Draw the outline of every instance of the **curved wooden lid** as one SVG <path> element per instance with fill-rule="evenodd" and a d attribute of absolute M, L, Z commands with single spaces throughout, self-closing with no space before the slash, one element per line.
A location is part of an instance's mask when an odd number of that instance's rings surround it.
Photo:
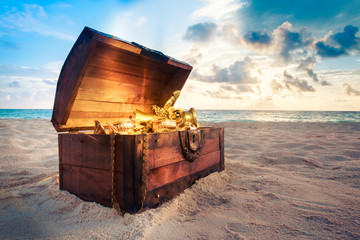
<path fill-rule="evenodd" d="M 103 123 L 129 119 L 128 118 L 136 108 L 146 112 L 151 112 L 151 105 L 156 104 L 162 106 L 175 90 L 181 90 L 193 68 L 189 65 L 167 56 L 158 51 L 152 50 L 133 42 L 131 43 L 93 29 L 85 27 L 72 48 L 63 66 L 59 76 L 51 121 L 58 132 L 73 130 L 94 129 L 94 120 L 98 120 Z"/>

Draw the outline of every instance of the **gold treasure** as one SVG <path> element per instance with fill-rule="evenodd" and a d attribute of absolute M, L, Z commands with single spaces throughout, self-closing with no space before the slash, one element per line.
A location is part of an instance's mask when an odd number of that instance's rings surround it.
<path fill-rule="evenodd" d="M 130 117 L 128 121 L 119 121 L 111 123 L 107 122 L 107 130 L 99 121 L 95 120 L 94 134 L 131 134 L 154 133 L 175 131 L 188 130 L 186 129 L 194 130 L 200 127 L 197 121 L 196 113 L 194 108 L 190 108 L 189 112 L 179 108 L 175 108 L 173 107 L 180 94 L 180 90 L 178 90 L 173 92 L 172 96 L 166 101 L 163 107 L 160 107 L 156 105 L 151 106 L 153 113 L 146 113 L 137 109 L 134 112 L 135 116 L 135 120 L 131 119 Z"/>

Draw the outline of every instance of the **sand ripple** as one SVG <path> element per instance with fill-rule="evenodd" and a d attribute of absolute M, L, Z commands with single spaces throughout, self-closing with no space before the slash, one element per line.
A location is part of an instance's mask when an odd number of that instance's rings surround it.
<path fill-rule="evenodd" d="M 360 225 L 360 123 L 225 123 L 203 124 L 225 127 L 225 146 L 226 170 L 220 173 L 214 173 L 201 180 L 172 200 L 155 209 L 149 209 L 141 214 L 119 217 L 114 210 L 95 203 L 85 202 L 70 193 L 58 190 L 58 161 L 57 134 L 48 120 L 0 120 L 0 239 L 25 238 L 56 239 L 247 239 L 360 239 L 359 229 Z"/>

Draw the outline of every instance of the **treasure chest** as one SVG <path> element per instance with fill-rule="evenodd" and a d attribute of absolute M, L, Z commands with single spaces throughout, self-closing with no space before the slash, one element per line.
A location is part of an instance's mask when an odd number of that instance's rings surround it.
<path fill-rule="evenodd" d="M 63 66 L 59 77 L 51 122 L 58 133 L 59 157 L 59 187 L 87 201 L 93 201 L 126 212 L 135 213 L 145 208 L 154 207 L 178 194 L 193 184 L 196 180 L 216 171 L 222 171 L 224 167 L 224 128 L 199 128 L 195 130 L 189 130 L 158 133 L 125 134 L 114 134 L 110 135 L 94 133 L 94 120 L 99 120 L 106 128 L 106 123 L 123 120 L 128 120 L 136 109 L 145 113 L 151 112 L 153 104 L 161 106 L 170 98 L 175 90 L 181 90 L 192 69 L 190 65 L 133 42 L 127 42 L 110 35 L 85 27 L 72 48 Z"/>

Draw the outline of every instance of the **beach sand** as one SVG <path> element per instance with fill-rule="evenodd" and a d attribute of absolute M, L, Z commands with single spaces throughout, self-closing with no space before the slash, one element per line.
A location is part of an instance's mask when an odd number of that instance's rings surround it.
<path fill-rule="evenodd" d="M 27 238 L 68 239 L 240 239 L 360 239 L 360 123 L 216 123 L 206 125 L 225 127 L 225 171 L 213 174 L 196 182 L 192 187 L 170 201 L 155 209 L 149 209 L 141 214 L 118 216 L 114 210 L 91 202 L 86 202 L 67 192 L 58 190 L 58 155 L 57 134 L 49 120 L 0 120 L 0 239 Z"/>

